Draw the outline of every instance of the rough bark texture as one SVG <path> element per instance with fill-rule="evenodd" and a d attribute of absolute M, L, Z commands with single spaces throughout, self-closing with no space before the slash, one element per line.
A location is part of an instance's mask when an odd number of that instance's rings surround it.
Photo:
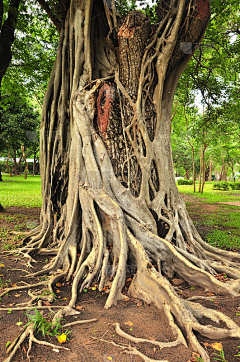
<path fill-rule="evenodd" d="M 188 216 L 185 205 L 178 192 L 175 182 L 170 143 L 172 102 L 179 77 L 186 66 L 191 55 L 183 52 L 183 44 L 192 42 L 193 52 L 204 33 L 210 15 L 209 0 L 159 2 L 158 13 L 159 23 L 153 26 L 143 13 L 136 11 L 130 12 L 125 19 L 119 19 L 113 2 L 110 10 L 102 0 L 72 1 L 60 34 L 59 49 L 44 101 L 41 128 L 41 170 L 43 203 L 41 217 L 41 226 L 29 233 L 22 248 L 18 252 L 29 256 L 34 251 L 44 254 L 57 254 L 46 267 L 35 275 L 54 273 L 54 278 L 45 282 L 49 289 L 60 278 L 73 279 L 71 299 L 68 306 L 55 315 L 56 319 L 73 311 L 78 293 L 95 281 L 99 281 L 99 291 L 111 278 L 113 282 L 105 307 L 109 308 L 120 299 L 129 265 L 136 273 L 129 290 L 129 294 L 164 309 L 176 338 L 175 345 L 179 343 L 188 344 L 194 351 L 199 352 L 205 362 L 209 362 L 210 358 L 195 336 L 195 331 L 209 338 L 240 337 L 240 328 L 222 313 L 204 308 L 199 304 L 180 298 L 167 278 L 171 278 L 176 274 L 191 285 L 197 285 L 218 294 L 239 295 L 239 254 L 214 248 L 203 241 Z M 225 322 L 224 329 L 202 324 L 196 318 L 206 317 L 215 322 Z M 219 282 L 213 275 L 224 272 L 233 279 L 228 283 Z"/>

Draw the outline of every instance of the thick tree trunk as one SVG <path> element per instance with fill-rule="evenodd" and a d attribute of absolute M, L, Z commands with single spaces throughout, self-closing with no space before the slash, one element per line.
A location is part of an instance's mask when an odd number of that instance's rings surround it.
<path fill-rule="evenodd" d="M 126 280 L 128 265 L 137 271 L 129 289 L 129 294 L 155 304 L 159 308 L 163 308 L 177 337 L 176 344 L 188 342 L 192 349 L 199 352 L 205 362 L 209 362 L 210 358 L 193 333 L 198 332 L 210 338 L 233 336 L 240 338 L 240 330 L 236 324 L 218 311 L 212 311 L 179 297 L 168 279 L 176 274 L 190 284 L 210 289 L 215 293 L 237 295 L 239 291 L 239 280 L 223 283 L 214 278 L 215 273 L 222 272 L 235 279 L 240 277 L 239 265 L 240 254 L 216 249 L 202 240 L 190 219 L 175 183 L 171 145 L 171 114 L 174 93 L 180 76 L 191 57 L 181 51 L 181 42 L 200 43 L 210 13 L 208 1 L 189 1 L 159 2 L 158 12 L 159 22 L 156 26 L 151 25 L 150 20 L 142 12 L 134 11 L 129 13 L 126 18 L 119 21 L 113 1 L 111 9 L 100 0 L 72 2 L 60 35 L 59 49 L 44 101 L 40 136 L 41 156 L 40 160 L 43 203 L 41 214 L 41 226 L 30 232 L 20 252 L 56 253 L 56 257 L 42 270 L 32 275 L 56 272 L 55 277 L 48 281 L 49 289 L 60 278 L 73 279 L 71 299 L 67 307 L 55 315 L 55 320 L 66 314 L 71 313 L 76 303 L 77 293 L 94 281 L 99 281 L 100 292 L 111 277 L 113 282 L 105 307 L 109 308 L 123 297 L 121 292 Z M 217 328 L 210 325 L 202 325 L 195 317 L 203 317 L 226 322 L 227 328 Z"/>

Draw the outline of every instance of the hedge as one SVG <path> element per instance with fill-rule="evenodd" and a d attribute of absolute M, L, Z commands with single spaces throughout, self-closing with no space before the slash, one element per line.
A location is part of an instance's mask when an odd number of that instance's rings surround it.
<path fill-rule="evenodd" d="M 193 185 L 193 180 L 179 179 L 178 181 L 178 185 Z"/>

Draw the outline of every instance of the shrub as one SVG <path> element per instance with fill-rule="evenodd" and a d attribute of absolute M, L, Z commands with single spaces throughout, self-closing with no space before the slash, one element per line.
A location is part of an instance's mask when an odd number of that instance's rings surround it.
<path fill-rule="evenodd" d="M 193 180 L 179 179 L 178 181 L 178 185 L 193 185 Z"/>
<path fill-rule="evenodd" d="M 229 184 L 225 181 L 220 181 L 216 183 L 213 186 L 213 190 L 218 190 L 227 191 L 229 188 Z"/>
<path fill-rule="evenodd" d="M 240 190 L 240 182 L 234 182 L 236 183 L 231 183 L 229 184 L 232 190 Z"/>

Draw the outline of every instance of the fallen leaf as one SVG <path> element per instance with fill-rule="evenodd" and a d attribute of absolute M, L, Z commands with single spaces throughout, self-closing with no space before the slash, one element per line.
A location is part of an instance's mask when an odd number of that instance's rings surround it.
<path fill-rule="evenodd" d="M 0 264 L 0 268 L 4 268 L 6 266 L 4 264 Z"/>
<path fill-rule="evenodd" d="M 131 321 L 127 321 L 126 323 L 125 321 L 125 325 L 132 326 L 133 326 L 133 323 Z"/>
<path fill-rule="evenodd" d="M 222 351 L 223 348 L 222 343 L 213 343 L 212 345 L 211 343 L 211 347 L 219 351 Z"/>
<path fill-rule="evenodd" d="M 149 340 L 155 341 L 156 339 L 149 337 Z"/>
<path fill-rule="evenodd" d="M 21 294 L 16 294 L 15 297 L 17 297 L 17 298 L 21 296 Z"/>
<path fill-rule="evenodd" d="M 96 290 L 96 287 L 94 287 L 90 288 L 94 291 Z"/>
<path fill-rule="evenodd" d="M 22 322 L 20 322 L 20 321 L 16 323 L 16 325 L 20 326 L 24 323 Z"/>
<path fill-rule="evenodd" d="M 199 358 L 200 356 L 200 354 L 195 352 L 192 352 L 192 357 L 194 357 Z"/>
<path fill-rule="evenodd" d="M 61 287 L 63 285 L 60 283 L 56 283 L 56 287 Z"/>
<path fill-rule="evenodd" d="M 132 278 L 131 277 L 126 280 L 128 283 L 128 281 L 132 281 Z"/>
<path fill-rule="evenodd" d="M 11 341 L 8 341 L 6 344 L 6 349 L 11 343 Z"/>
<path fill-rule="evenodd" d="M 210 346 L 212 345 L 207 342 L 202 343 L 204 344 L 204 346 L 208 347 L 212 347 Z"/>
<path fill-rule="evenodd" d="M 66 343 L 67 337 L 68 336 L 64 333 L 62 333 L 62 334 L 57 337 L 57 338 L 60 344 L 61 343 L 62 345 L 62 343 Z"/>
<path fill-rule="evenodd" d="M 112 361 L 112 357 L 107 357 L 108 360 Z"/>
<path fill-rule="evenodd" d="M 153 353 L 155 354 L 156 351 L 156 347 L 153 348 Z"/>
<path fill-rule="evenodd" d="M 56 290 L 56 293 L 61 293 L 61 291 L 60 290 Z"/>
<path fill-rule="evenodd" d="M 45 306 L 51 306 L 51 303 L 47 302 L 49 301 L 44 301 L 43 304 Z"/>
<path fill-rule="evenodd" d="M 17 285 L 15 284 L 13 284 L 12 287 L 17 287 Z"/>
<path fill-rule="evenodd" d="M 76 309 L 80 310 L 84 310 L 84 307 L 82 306 L 77 306 Z"/>

